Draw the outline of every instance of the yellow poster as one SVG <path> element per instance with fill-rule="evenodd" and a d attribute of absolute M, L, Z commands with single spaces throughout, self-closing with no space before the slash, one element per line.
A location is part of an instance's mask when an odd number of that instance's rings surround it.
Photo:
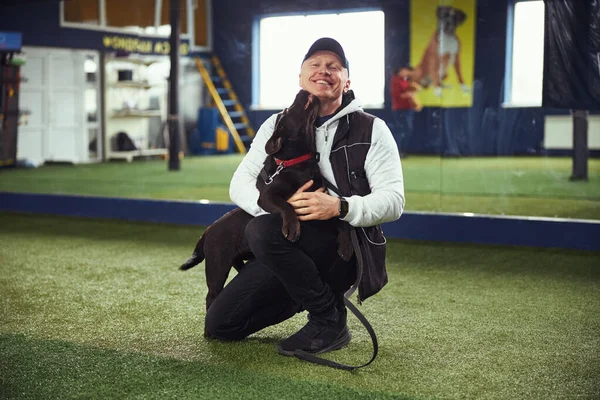
<path fill-rule="evenodd" d="M 475 0 L 411 0 L 410 19 L 410 62 L 413 69 L 412 76 L 413 82 L 418 83 L 419 89 L 416 94 L 417 99 L 423 106 L 450 107 L 469 107 L 472 103 L 472 95 L 474 68 L 475 26 L 476 19 Z"/>

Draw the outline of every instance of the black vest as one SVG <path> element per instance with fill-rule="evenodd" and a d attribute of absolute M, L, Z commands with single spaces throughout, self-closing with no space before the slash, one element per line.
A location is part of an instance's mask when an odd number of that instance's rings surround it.
<path fill-rule="evenodd" d="M 364 196 L 371 192 L 364 168 L 366 157 L 371 145 L 373 124 L 375 116 L 361 111 L 357 111 L 340 118 L 334 138 L 330 159 L 337 187 L 343 196 L 359 195 Z M 386 254 L 386 240 L 380 225 L 369 227 L 356 227 L 356 231 L 363 261 L 363 269 L 358 291 L 358 298 L 360 302 L 380 291 L 388 281 L 385 262 Z"/>

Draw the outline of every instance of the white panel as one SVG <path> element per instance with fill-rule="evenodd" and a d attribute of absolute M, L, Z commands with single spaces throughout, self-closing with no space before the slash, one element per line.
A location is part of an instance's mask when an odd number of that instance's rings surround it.
<path fill-rule="evenodd" d="M 52 86 L 61 87 L 73 87 L 79 85 L 76 78 L 78 74 L 84 74 L 83 69 L 80 70 L 76 69 L 75 54 L 66 54 L 65 57 L 58 57 L 52 56 L 50 60 L 51 64 L 51 75 L 50 77 Z"/>
<path fill-rule="evenodd" d="M 89 112 L 92 113 L 97 110 L 98 110 L 98 91 L 95 87 L 91 88 L 89 87 L 85 89 L 85 94 L 84 92 L 85 100 L 84 98 L 85 110 L 87 114 Z"/>
<path fill-rule="evenodd" d="M 53 100 L 51 106 L 53 116 L 52 121 L 52 126 L 57 127 L 67 126 L 70 127 L 80 124 L 81 114 L 81 108 L 78 102 L 78 97 L 76 93 L 72 93 L 66 92 L 67 93 L 54 92 L 52 96 Z"/>
<path fill-rule="evenodd" d="M 47 52 L 31 48 L 24 48 L 24 52 L 26 57 L 26 62 L 21 68 L 21 75 L 25 81 L 21 84 L 19 98 L 19 108 L 23 110 L 28 110 L 31 114 L 22 120 L 22 124 L 18 127 L 17 150 L 17 159 L 22 160 L 28 160 L 40 165 L 45 161 L 44 156 L 44 137 L 47 126 L 47 120 L 46 75 L 47 71 L 46 56 Z"/>
<path fill-rule="evenodd" d="M 572 149 L 573 145 L 573 120 L 571 115 L 563 115 L 559 116 L 545 116 L 544 139 L 544 149 Z M 588 148 L 592 150 L 600 150 L 600 116 L 596 115 L 588 115 Z"/>
<path fill-rule="evenodd" d="M 48 160 L 55 161 L 65 161 L 74 162 L 80 160 L 76 151 L 77 135 L 81 135 L 80 128 L 57 128 L 51 130 L 48 152 Z"/>
<path fill-rule="evenodd" d="M 29 126 L 36 126 L 40 127 L 45 125 L 43 91 L 40 89 L 37 90 L 33 89 L 25 89 L 24 87 L 19 95 L 19 108 L 23 110 L 29 110 L 31 113 L 27 119 Z"/>
<path fill-rule="evenodd" d="M 83 53 L 78 51 L 64 51 L 58 50 L 51 52 L 49 59 L 49 92 L 51 100 L 49 106 L 49 124 L 48 143 L 46 155 L 48 160 L 57 161 L 79 162 L 87 157 L 87 147 L 81 144 L 86 143 L 87 131 L 85 126 L 84 95 L 85 87 Z"/>
<path fill-rule="evenodd" d="M 27 80 L 20 86 L 25 87 L 38 87 L 43 86 L 45 82 L 44 75 L 44 61 L 43 56 L 36 54 L 37 55 L 27 56 L 26 62 L 21 68 L 21 76 Z"/>
<path fill-rule="evenodd" d="M 20 126 L 18 131 L 17 148 L 17 160 L 24 160 L 26 159 L 34 162 L 37 164 L 41 164 L 45 161 L 43 155 L 43 141 L 42 143 L 43 128 L 27 127 Z"/>

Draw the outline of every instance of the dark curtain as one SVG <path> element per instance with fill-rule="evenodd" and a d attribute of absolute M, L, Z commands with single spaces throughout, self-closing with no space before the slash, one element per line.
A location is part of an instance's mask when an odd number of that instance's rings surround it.
<path fill-rule="evenodd" d="M 600 110 L 600 0 L 544 0 L 545 8 L 544 69 L 542 107 L 588 110 Z"/>

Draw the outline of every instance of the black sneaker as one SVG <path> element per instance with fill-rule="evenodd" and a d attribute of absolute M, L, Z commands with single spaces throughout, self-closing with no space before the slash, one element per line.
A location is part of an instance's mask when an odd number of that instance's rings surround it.
<path fill-rule="evenodd" d="M 303 350 L 308 353 L 315 354 L 320 354 L 345 347 L 351 341 L 351 335 L 346 324 L 345 318 L 341 321 L 329 321 L 325 319 L 312 317 L 309 314 L 309 322 L 298 332 L 281 342 L 278 346 L 278 352 L 283 355 L 290 356 L 294 356 L 295 350 Z"/>

